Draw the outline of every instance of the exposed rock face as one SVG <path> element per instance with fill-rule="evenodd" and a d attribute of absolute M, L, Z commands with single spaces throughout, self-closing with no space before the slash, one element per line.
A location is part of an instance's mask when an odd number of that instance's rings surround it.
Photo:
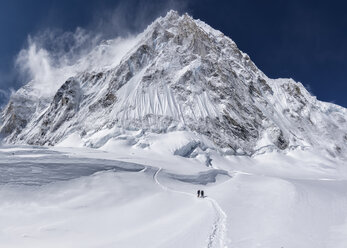
<path fill-rule="evenodd" d="M 292 146 L 324 146 L 334 154 L 346 151 L 347 115 L 346 109 L 335 105 L 318 101 L 308 93 L 302 85 L 290 79 L 269 79 L 256 67 L 247 54 L 240 51 L 232 40 L 202 22 L 187 15 L 179 16 L 175 11 L 171 11 L 164 17 L 159 18 L 138 36 L 138 43 L 122 60 L 117 67 L 82 73 L 70 79 L 60 88 L 43 114 L 39 116 L 37 108 L 23 112 L 34 112 L 31 118 L 22 113 L 21 106 L 33 105 L 29 97 L 18 98 L 14 94 L 3 114 L 4 123 L 0 131 L 7 136 L 6 140 L 13 143 L 22 142 L 33 144 L 55 144 L 74 132 L 80 133 L 87 145 L 93 145 L 89 138 L 103 130 L 142 130 L 142 134 L 148 132 L 167 132 L 173 130 L 191 130 L 207 136 L 219 147 L 226 147 L 252 154 L 256 151 L 265 147 L 272 146 L 282 150 Z M 116 133 L 103 138 L 118 136 Z"/>
<path fill-rule="evenodd" d="M 1 121 L 2 121 L 1 125 L 0 130 L 1 135 L 6 137 L 7 141 L 15 143 L 18 142 L 18 137 L 26 128 L 28 123 L 34 119 L 36 119 L 38 114 L 44 110 L 47 104 L 49 104 L 49 99 L 44 98 L 40 98 L 37 91 L 33 87 L 32 82 L 30 82 L 24 86 L 11 96 L 11 98 L 9 102 L 2 112 Z"/>
<path fill-rule="evenodd" d="M 50 137 L 53 134 L 65 124 L 69 122 L 75 115 L 78 111 L 81 98 L 81 91 L 79 82 L 73 78 L 71 78 L 62 85 L 55 95 L 52 102 L 50 106 L 43 116 L 42 118 L 40 130 L 36 135 L 29 140 L 29 143 L 40 144 L 45 144 L 49 139 L 49 144 L 54 144 L 55 140 L 60 140 L 64 134 L 64 132 L 54 137 Z"/>

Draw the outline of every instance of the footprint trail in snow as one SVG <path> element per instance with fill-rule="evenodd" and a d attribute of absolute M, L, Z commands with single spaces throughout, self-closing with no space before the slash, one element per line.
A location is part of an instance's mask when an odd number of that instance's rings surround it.
<path fill-rule="evenodd" d="M 220 206 L 217 201 L 212 198 L 208 197 L 204 198 L 209 201 L 211 204 L 215 212 L 216 218 L 215 222 L 213 224 L 211 233 L 207 239 L 207 248 L 216 248 L 218 247 L 223 248 L 227 248 L 226 241 L 225 243 L 226 228 L 227 216 Z M 163 168 L 159 168 L 154 174 L 153 177 L 154 181 L 164 190 L 187 195 L 192 197 L 196 197 L 196 195 L 194 194 L 182 191 L 175 190 L 167 187 L 160 183 L 158 179 L 158 175 L 162 169 Z"/>

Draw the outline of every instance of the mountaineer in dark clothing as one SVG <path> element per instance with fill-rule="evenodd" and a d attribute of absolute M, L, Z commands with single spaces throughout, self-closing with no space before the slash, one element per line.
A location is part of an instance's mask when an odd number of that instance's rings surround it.
<path fill-rule="evenodd" d="M 199 189 L 197 192 L 197 197 L 200 197 L 201 191 Z"/>

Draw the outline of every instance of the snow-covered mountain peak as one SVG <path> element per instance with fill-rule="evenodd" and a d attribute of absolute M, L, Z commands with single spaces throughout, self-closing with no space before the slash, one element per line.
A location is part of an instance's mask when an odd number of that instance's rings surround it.
<path fill-rule="evenodd" d="M 122 50 L 122 57 L 112 61 L 114 49 L 110 49 L 116 42 L 110 41 L 98 47 L 88 55 L 88 61 L 100 58 L 98 54 L 109 57 L 109 61 L 98 66 L 94 64 L 65 82 L 44 108 L 32 108 L 29 116 L 22 114 L 20 110 L 10 107 L 15 103 L 26 102 L 29 94 L 23 96 L 19 101 L 16 93 L 3 113 L 3 124 L 0 131 L 6 136 L 5 141 L 16 143 L 45 144 L 55 145 L 71 136 L 78 137 L 82 144 L 93 147 L 99 147 L 114 139 L 127 139 L 131 144 L 141 147 L 152 148 L 147 137 L 154 133 L 165 133 L 173 131 L 186 131 L 196 134 L 195 138 L 190 137 L 185 147 L 195 150 L 218 149 L 228 150 L 228 154 L 256 154 L 276 149 L 281 150 L 309 147 L 323 149 L 333 156 L 342 156 L 346 150 L 347 132 L 346 109 L 327 103 L 323 103 L 312 97 L 302 85 L 290 79 L 270 79 L 256 67 L 247 54 L 241 52 L 232 40 L 200 20 L 195 20 L 187 14 L 181 16 L 175 11 L 169 11 L 166 16 L 157 18 L 143 33 L 132 39 L 131 45 Z M 21 124 L 11 121 L 14 116 L 20 116 Z"/>

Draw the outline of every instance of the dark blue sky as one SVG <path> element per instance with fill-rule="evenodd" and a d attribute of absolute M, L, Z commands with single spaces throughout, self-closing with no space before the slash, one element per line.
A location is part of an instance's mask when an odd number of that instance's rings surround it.
<path fill-rule="evenodd" d="M 7 0 L 1 0 L 0 5 L 0 90 L 8 91 L 10 87 L 16 89 L 24 83 L 18 77 L 13 67 L 15 55 L 26 45 L 28 34 L 34 35 L 38 32 L 50 28 L 72 31 L 78 26 L 86 29 L 99 31 L 104 29 L 105 37 L 109 38 L 118 34 L 141 31 L 159 15 L 171 8 L 190 13 L 195 18 L 199 18 L 232 38 L 243 51 L 249 54 L 258 67 L 270 77 L 291 77 L 309 87 L 311 92 L 321 100 L 328 101 L 347 107 L 347 34 L 347 17 L 345 13 L 347 8 L 345 1 L 309 1 L 301 0 L 284 1 L 232 0 L 227 1 L 209 0 L 170 1 L 158 0 L 151 1 L 139 0 L 123 0 L 119 1 L 103 0 L 90 1 L 86 0 Z M 0 93 L 0 104 L 6 101 L 6 97 Z"/>

